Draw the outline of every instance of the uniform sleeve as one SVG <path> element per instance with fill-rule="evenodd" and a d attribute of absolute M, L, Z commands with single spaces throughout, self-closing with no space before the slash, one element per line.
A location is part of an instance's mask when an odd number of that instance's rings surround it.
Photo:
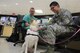
<path fill-rule="evenodd" d="M 49 24 L 53 24 L 56 23 L 55 18 L 55 14 L 49 22 Z"/>
<path fill-rule="evenodd" d="M 64 24 L 71 24 L 72 20 L 72 16 L 70 12 L 69 11 L 65 11 L 63 15 L 64 20 L 63 23 Z"/>

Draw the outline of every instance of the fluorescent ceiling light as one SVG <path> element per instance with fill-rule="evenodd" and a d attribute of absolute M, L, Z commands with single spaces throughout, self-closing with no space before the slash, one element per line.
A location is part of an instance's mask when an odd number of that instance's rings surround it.
<path fill-rule="evenodd" d="M 33 3 L 33 1 L 31 0 L 30 3 Z"/>
<path fill-rule="evenodd" d="M 19 3 L 16 3 L 16 5 L 19 5 Z"/>
<path fill-rule="evenodd" d="M 43 11 L 41 10 L 35 10 L 36 13 L 43 13 Z"/>

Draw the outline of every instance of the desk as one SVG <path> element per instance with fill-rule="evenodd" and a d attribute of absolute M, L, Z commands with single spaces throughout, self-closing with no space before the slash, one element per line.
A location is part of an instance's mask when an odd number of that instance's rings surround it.
<path fill-rule="evenodd" d="M 13 31 L 13 27 L 11 26 L 4 26 L 3 29 L 3 34 L 0 36 L 10 37 Z"/>

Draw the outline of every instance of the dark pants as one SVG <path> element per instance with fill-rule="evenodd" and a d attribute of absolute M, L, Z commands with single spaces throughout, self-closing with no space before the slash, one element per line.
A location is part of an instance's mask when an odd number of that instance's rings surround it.
<path fill-rule="evenodd" d="M 2 28 L 4 26 L 0 25 L 0 34 L 1 36 Z"/>
<path fill-rule="evenodd" d="M 22 40 L 24 40 L 26 35 L 27 31 L 26 29 L 22 28 L 21 33 L 22 31 Z"/>

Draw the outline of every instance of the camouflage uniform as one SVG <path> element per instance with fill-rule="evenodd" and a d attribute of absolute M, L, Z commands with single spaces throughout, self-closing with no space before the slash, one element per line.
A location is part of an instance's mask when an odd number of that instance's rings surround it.
<path fill-rule="evenodd" d="M 71 25 L 72 23 L 71 19 L 72 21 L 71 17 L 72 18 L 71 14 L 68 10 L 62 9 L 61 10 L 58 14 L 56 14 L 54 15 L 52 20 L 50 21 L 50 25 L 49 25 L 45 28 L 47 28 L 45 31 L 46 35 L 44 37 L 47 37 L 47 42 L 51 44 L 55 44 L 56 36 L 61 34 L 62 33 L 73 31 L 72 28 L 73 30 L 73 28 L 65 26 L 66 25 Z M 44 38 L 44 39 L 45 39 L 46 38 Z"/>
<path fill-rule="evenodd" d="M 51 20 L 49 24 L 51 24 L 45 28 L 47 28 L 48 29 L 44 31 L 46 31 L 46 35 L 44 36 L 48 37 L 46 41 L 48 43 L 54 45 L 56 40 L 56 35 L 58 35 L 62 33 L 67 32 L 74 31 L 72 29 L 64 25 L 72 25 L 72 18 L 71 14 L 68 10 L 62 9 L 61 9 L 59 13 L 54 15 L 52 20 Z M 54 52 L 55 51 L 50 49 L 53 49 L 52 46 L 47 45 L 49 46 L 46 52 L 43 53 L 52 53 Z M 44 39 L 45 39 L 45 38 L 44 37 Z M 51 52 L 51 51 L 52 51 L 52 52 Z"/>
<path fill-rule="evenodd" d="M 68 27 L 64 25 L 72 25 L 72 18 L 71 14 L 68 10 L 62 9 L 61 10 L 58 14 L 56 14 L 54 15 L 52 20 L 51 21 L 51 25 L 47 27 L 52 27 L 55 33 L 55 35 L 57 35 L 64 32 L 70 32 L 72 30 Z"/>

